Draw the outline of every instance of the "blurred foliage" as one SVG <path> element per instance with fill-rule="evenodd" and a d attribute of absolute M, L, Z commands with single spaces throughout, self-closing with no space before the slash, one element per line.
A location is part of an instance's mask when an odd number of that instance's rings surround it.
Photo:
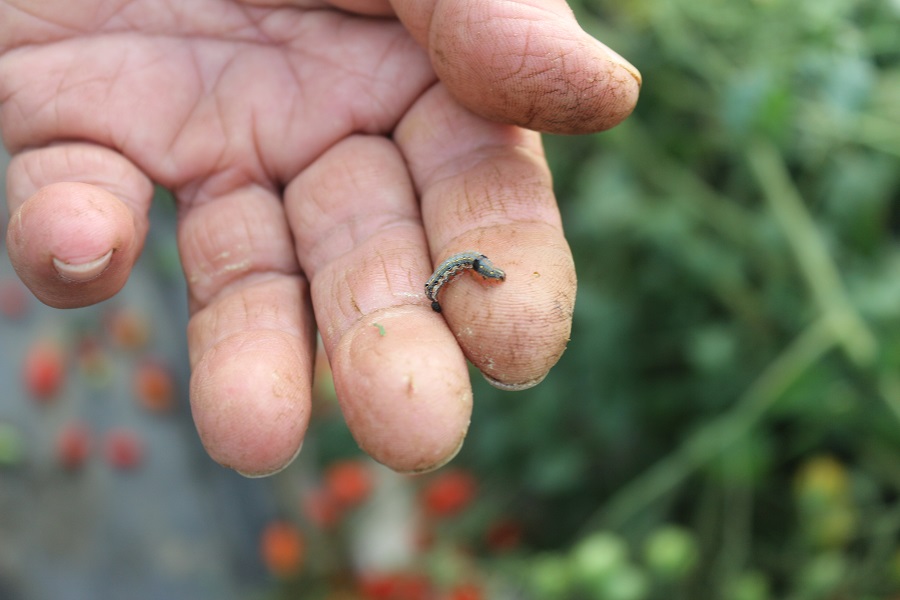
<path fill-rule="evenodd" d="M 508 598 L 614 600 L 696 599 L 713 600 L 884 600 L 900 597 L 900 156 L 900 0 L 631 0 L 580 0 L 570 3 L 585 28 L 638 66 L 645 80 L 636 113 L 614 130 L 593 136 L 545 139 L 566 227 L 580 281 L 571 342 L 560 363 L 539 387 L 513 394 L 492 389 L 473 369 L 476 400 L 472 426 L 454 467 L 472 475 L 472 482 L 453 495 L 473 504 L 427 531 L 422 561 L 427 576 L 402 574 L 370 584 L 364 598 Z M 311 444 L 323 465 L 352 453 L 356 448 L 337 412 L 321 417 Z M 479 587 L 439 596 L 422 591 L 449 570 L 464 571 Z"/>
<path fill-rule="evenodd" d="M 645 77 L 639 106 L 627 123 L 597 136 L 546 139 L 565 222 L 580 278 L 572 341 L 562 361 L 539 387 L 513 396 L 478 384 L 475 418 L 458 462 L 479 472 L 499 511 L 522 520 L 529 554 L 519 564 L 534 598 L 886 598 L 900 593 L 900 251 L 900 3 L 894 1 L 810 0 L 631 0 L 583 0 L 571 3 L 584 27 L 633 62 Z M 614 571 L 627 582 L 586 584 L 578 569 L 593 560 L 619 561 Z"/>

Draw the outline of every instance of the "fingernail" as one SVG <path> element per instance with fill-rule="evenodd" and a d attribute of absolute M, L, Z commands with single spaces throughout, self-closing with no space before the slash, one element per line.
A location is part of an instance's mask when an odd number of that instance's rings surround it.
<path fill-rule="evenodd" d="M 253 472 L 243 471 L 235 469 L 237 473 L 246 478 L 252 479 L 263 478 L 271 476 L 281 472 L 291 465 L 300 453 L 304 444 L 302 442 L 291 458 L 282 465 L 272 470 L 260 472 Z"/>
<path fill-rule="evenodd" d="M 599 42 L 607 54 L 610 61 L 624 68 L 636 81 L 639 87 L 642 85 L 642 76 L 638 69 L 623 57 L 619 54 L 601 42 Z"/>
<path fill-rule="evenodd" d="M 506 391 L 519 391 L 531 388 L 542 382 L 546 376 L 545 374 L 535 379 L 519 383 L 508 383 L 502 382 L 482 373 L 483 376 L 488 383 L 494 387 Z"/>
<path fill-rule="evenodd" d="M 54 267 L 62 278 L 78 282 L 88 281 L 98 276 L 107 268 L 110 263 L 113 251 L 111 248 L 108 252 L 96 259 L 81 263 L 66 262 L 54 257 L 53 262 Z"/>
<path fill-rule="evenodd" d="M 460 451 L 463 446 L 465 439 L 465 435 L 463 435 L 455 449 L 448 455 L 436 463 L 428 466 L 409 470 L 397 470 L 398 473 L 406 475 L 418 475 L 428 473 L 436 470 L 444 466 L 454 459 Z"/>

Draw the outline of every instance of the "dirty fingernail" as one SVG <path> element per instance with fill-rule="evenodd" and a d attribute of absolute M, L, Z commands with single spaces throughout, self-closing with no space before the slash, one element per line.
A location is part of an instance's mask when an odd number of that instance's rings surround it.
<path fill-rule="evenodd" d="M 639 87 L 642 85 L 642 76 L 638 69 L 623 57 L 619 54 L 601 42 L 598 42 L 606 53 L 610 61 L 620 66 L 628 72 L 636 81 Z"/>
<path fill-rule="evenodd" d="M 54 267 L 62 278 L 76 282 L 81 282 L 90 280 L 98 276 L 109 266 L 113 251 L 111 248 L 108 252 L 98 258 L 84 262 L 75 263 L 71 262 L 67 262 L 54 257 L 53 262 Z"/>
<path fill-rule="evenodd" d="M 495 388 L 507 391 L 519 391 L 531 388 L 542 382 L 546 376 L 546 373 L 535 379 L 523 382 L 511 383 L 502 382 L 487 375 L 487 374 L 481 373 L 487 382 Z"/>

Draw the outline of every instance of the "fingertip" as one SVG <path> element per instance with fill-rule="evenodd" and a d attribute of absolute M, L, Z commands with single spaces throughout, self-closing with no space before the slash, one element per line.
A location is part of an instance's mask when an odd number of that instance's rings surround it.
<path fill-rule="evenodd" d="M 128 207 L 115 196 L 102 188 L 82 183 L 66 182 L 43 186 L 15 210 L 8 226 L 7 245 L 11 262 L 22 280 L 40 300 L 51 306 L 62 308 L 82 306 L 109 298 L 123 287 L 144 240 L 138 236 L 133 216 Z"/>
<path fill-rule="evenodd" d="M 474 113 L 493 121 L 518 125 L 534 130 L 562 134 L 591 133 L 608 129 L 620 123 L 632 112 L 637 102 L 641 84 L 640 72 L 625 59 L 583 31 L 564 2 L 534 4 L 529 2 L 479 3 L 439 2 L 429 22 L 428 47 L 434 69 L 457 101 Z"/>
<path fill-rule="evenodd" d="M 495 387 L 509 391 L 524 390 L 539 384 L 564 353 L 570 336 L 577 284 L 573 260 L 566 242 L 555 228 L 539 223 L 518 223 L 513 226 L 496 228 L 490 243 L 478 246 L 507 274 L 503 283 L 486 285 L 476 277 L 460 277 L 443 291 L 444 317 L 467 358 L 480 370 L 487 381 Z"/>
<path fill-rule="evenodd" d="M 472 393 L 465 360 L 451 334 L 427 304 L 382 310 L 369 315 L 348 331 L 333 353 L 332 364 L 336 389 L 346 421 L 360 447 L 376 460 L 398 472 L 408 473 L 429 471 L 439 467 L 453 458 L 461 447 L 471 419 Z"/>
<path fill-rule="evenodd" d="M 284 333 L 257 331 L 237 334 L 221 340 L 200 357 L 193 370 L 190 387 L 192 414 L 202 443 L 213 460 L 248 477 L 262 477 L 276 473 L 290 464 L 299 453 L 309 420 L 310 408 L 311 373 L 304 372 L 304 360 L 297 353 L 294 338 Z"/>

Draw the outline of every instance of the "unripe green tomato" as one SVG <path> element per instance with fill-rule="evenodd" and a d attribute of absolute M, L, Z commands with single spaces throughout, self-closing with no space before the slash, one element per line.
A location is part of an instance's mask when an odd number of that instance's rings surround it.
<path fill-rule="evenodd" d="M 554 600 L 567 598 L 571 583 L 571 573 L 568 559 L 557 554 L 548 553 L 537 557 L 532 561 L 530 576 L 533 598 L 543 600 Z"/>
<path fill-rule="evenodd" d="M 592 591 L 592 597 L 596 600 L 643 600 L 648 596 L 649 586 L 647 577 L 642 570 L 632 565 L 623 565 L 607 577 L 603 583 Z"/>
<path fill-rule="evenodd" d="M 682 580 L 696 567 L 699 557 L 699 552 L 697 542 L 691 532 L 681 527 L 671 525 L 659 528 L 647 539 L 644 545 L 644 557 L 646 564 L 652 573 L 665 580 L 672 581 Z"/>
<path fill-rule="evenodd" d="M 628 564 L 628 549 L 626 543 L 617 535 L 607 532 L 596 532 L 580 541 L 573 549 L 571 558 L 573 574 L 577 580 L 595 584 L 601 582 L 621 568 Z"/>

